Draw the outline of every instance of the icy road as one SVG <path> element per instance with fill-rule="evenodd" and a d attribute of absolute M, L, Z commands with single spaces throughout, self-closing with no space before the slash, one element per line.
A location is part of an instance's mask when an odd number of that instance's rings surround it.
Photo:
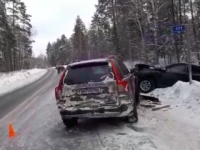
<path fill-rule="evenodd" d="M 113 119 L 81 120 L 77 127 L 70 130 L 65 128 L 62 122 L 55 103 L 54 94 L 54 89 L 59 80 L 59 75 L 57 75 L 55 70 L 50 69 L 44 77 L 34 83 L 27 86 L 21 89 L 4 96 L 0 97 L 0 105 L 5 107 L 0 107 L 0 150 L 179 150 L 198 150 L 200 147 L 200 123 L 198 122 L 192 123 L 193 119 L 188 116 L 181 116 L 182 110 L 173 112 L 173 109 L 163 112 L 163 110 L 154 112 L 149 109 L 139 108 L 140 118 L 138 124 L 126 124 L 122 121 L 118 119 Z M 10 139 L 8 136 L 8 126 L 11 122 L 16 132 L 16 137 Z M 179 117 L 173 113 L 179 113 Z M 187 122 L 189 118 L 192 122 Z"/>

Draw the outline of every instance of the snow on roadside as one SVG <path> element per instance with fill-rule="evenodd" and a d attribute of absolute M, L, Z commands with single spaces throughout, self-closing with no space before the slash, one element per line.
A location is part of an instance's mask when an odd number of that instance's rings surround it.
<path fill-rule="evenodd" d="M 137 130 L 134 126 L 130 125 L 129 125 L 122 127 L 120 131 L 120 129 L 110 129 L 110 131 L 107 127 L 103 132 L 103 128 L 100 132 L 99 130 L 99 135 L 104 146 L 106 146 L 101 150 L 169 150 L 169 147 L 164 144 L 163 142 L 156 139 L 149 134 L 144 133 L 135 131 L 136 130 Z"/>
<path fill-rule="evenodd" d="M 200 148 L 200 122 L 199 118 L 200 110 L 200 93 L 199 91 L 200 87 L 200 83 L 194 80 L 192 86 L 191 84 L 179 81 L 171 87 L 161 89 L 157 89 L 147 95 L 152 95 L 158 98 L 164 104 L 170 104 L 170 108 L 163 109 L 156 111 L 152 111 L 151 108 L 147 109 L 140 106 L 139 113 L 140 119 L 138 123 L 134 125 L 137 128 L 141 128 L 147 133 L 153 135 L 154 139 L 162 141 L 165 145 L 169 147 L 170 150 L 179 150 L 177 149 L 186 150 L 192 149 L 196 150 Z M 140 103 L 148 103 L 147 101 L 143 101 Z"/>
<path fill-rule="evenodd" d="M 140 108 L 139 111 L 139 121 L 138 123 L 133 125 L 136 129 L 140 129 L 147 134 L 150 134 L 154 140 L 158 141 L 166 146 L 168 146 L 168 150 L 198 150 L 200 146 L 200 124 L 199 115 L 194 116 L 194 113 L 191 114 L 187 109 L 185 109 L 178 107 L 179 108 L 164 109 L 157 111 L 153 111 L 150 109 L 144 108 Z"/>
<path fill-rule="evenodd" d="M 178 81 L 176 84 L 171 87 L 166 88 L 162 89 L 156 89 L 152 92 L 149 94 L 159 98 L 160 101 L 164 102 L 176 107 L 180 106 L 193 111 L 193 112 L 198 113 L 200 114 L 200 90 L 199 92 L 200 86 L 200 82 L 194 81 L 193 82 L 191 85 L 189 83 L 185 82 Z"/>
<path fill-rule="evenodd" d="M 46 69 L 40 69 L 34 68 L 36 69 L 24 70 L 8 73 L 0 73 L 0 95 L 7 93 L 24 86 L 29 84 L 37 80 L 43 76 L 47 71 Z"/>

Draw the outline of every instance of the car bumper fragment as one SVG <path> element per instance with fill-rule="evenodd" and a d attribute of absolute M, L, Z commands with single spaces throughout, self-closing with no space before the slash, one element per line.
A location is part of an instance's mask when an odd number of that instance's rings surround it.
<path fill-rule="evenodd" d="M 70 109 L 68 108 L 64 109 L 60 107 L 60 113 L 63 118 L 70 118 L 74 117 L 81 118 L 100 118 L 117 117 L 123 117 L 127 116 L 132 112 L 133 108 L 132 104 L 130 103 L 128 104 L 123 104 L 119 107 L 102 107 L 94 108 L 90 107 L 84 108 L 74 109 Z"/>

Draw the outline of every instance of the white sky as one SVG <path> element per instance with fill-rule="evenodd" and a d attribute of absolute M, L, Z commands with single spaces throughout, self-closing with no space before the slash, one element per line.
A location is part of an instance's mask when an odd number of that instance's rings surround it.
<path fill-rule="evenodd" d="M 75 21 L 75 20 L 78 14 L 88 28 L 95 10 L 95 6 L 93 5 L 97 4 L 97 0 L 22 0 L 25 4 L 27 7 L 27 12 L 32 15 L 32 19 L 31 20 L 32 24 L 36 30 L 37 32 L 36 36 L 34 38 L 35 42 L 36 41 L 33 45 L 33 51 L 35 55 L 39 55 L 41 53 L 46 54 L 46 48 L 48 41 L 52 42 L 54 41 L 63 34 L 65 34 L 68 38 L 73 32 Z"/>

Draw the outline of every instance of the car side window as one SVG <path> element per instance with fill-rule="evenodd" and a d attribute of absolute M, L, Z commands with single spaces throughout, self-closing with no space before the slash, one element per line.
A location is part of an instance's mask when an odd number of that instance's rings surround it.
<path fill-rule="evenodd" d="M 167 72 L 171 72 L 180 73 L 186 73 L 186 66 L 184 65 L 174 65 L 176 66 L 171 66 L 167 68 Z"/>
<path fill-rule="evenodd" d="M 200 67 L 196 66 L 192 66 L 192 73 L 195 74 L 199 74 L 200 76 Z"/>
<path fill-rule="evenodd" d="M 128 69 L 122 61 L 118 60 L 117 62 L 122 72 L 123 76 L 123 77 L 129 74 L 129 70 Z"/>

